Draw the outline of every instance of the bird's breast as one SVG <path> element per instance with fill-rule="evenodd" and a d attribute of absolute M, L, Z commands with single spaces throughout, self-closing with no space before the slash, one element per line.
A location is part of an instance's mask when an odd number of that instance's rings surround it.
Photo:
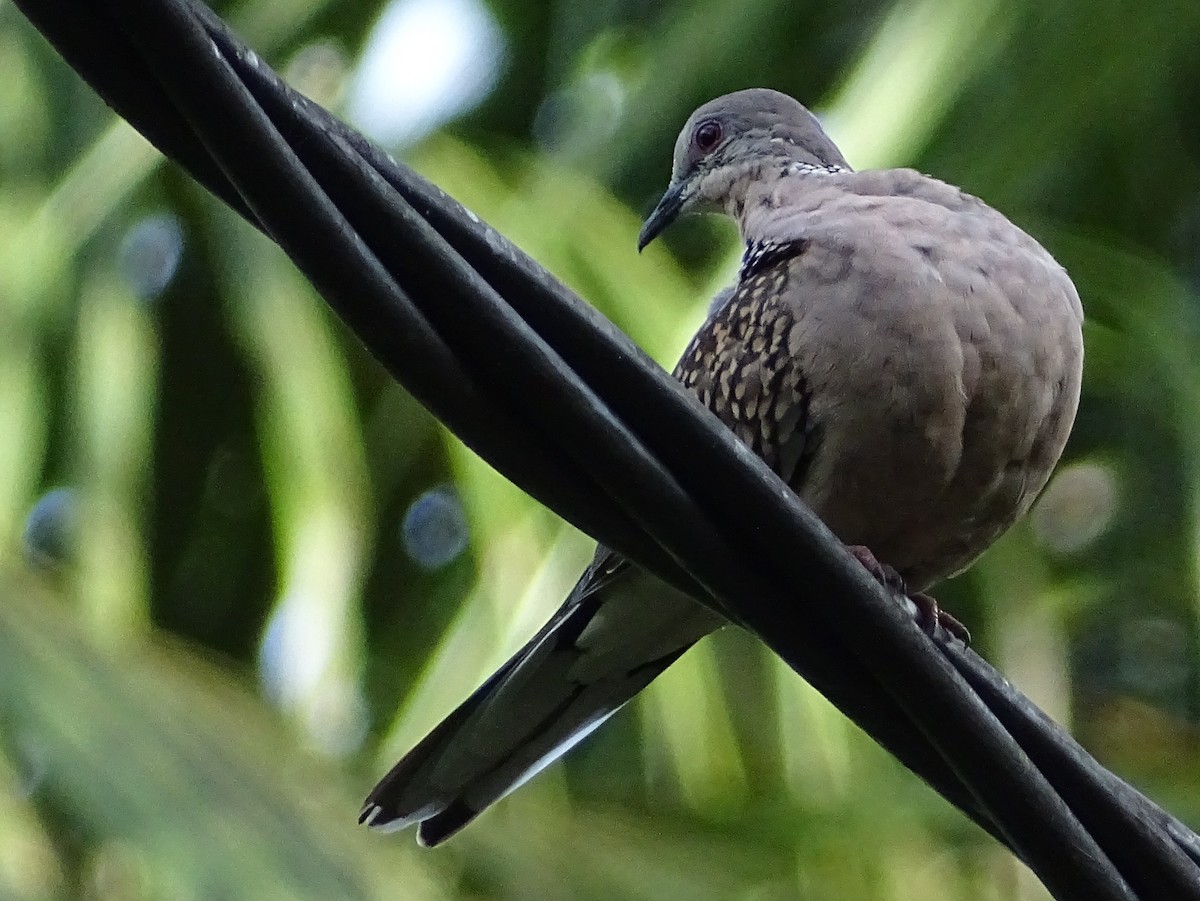
<path fill-rule="evenodd" d="M 729 299 L 699 330 L 675 372 L 699 399 L 797 491 L 844 542 L 866 545 L 919 589 L 964 567 L 1024 512 L 1045 482 L 1066 441 L 1078 401 L 1082 348 L 1077 295 L 1062 270 L 1033 241 L 1001 217 L 964 242 L 952 222 L 926 221 L 919 230 L 890 227 L 811 229 L 789 245 L 795 253 L 744 274 Z"/>

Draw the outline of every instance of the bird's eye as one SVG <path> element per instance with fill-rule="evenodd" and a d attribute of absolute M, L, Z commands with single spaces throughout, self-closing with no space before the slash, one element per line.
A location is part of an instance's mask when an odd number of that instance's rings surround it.
<path fill-rule="evenodd" d="M 703 153 L 707 153 L 714 149 L 722 137 L 722 128 L 719 122 L 712 119 L 698 124 L 693 134 L 693 142 L 696 149 Z"/>

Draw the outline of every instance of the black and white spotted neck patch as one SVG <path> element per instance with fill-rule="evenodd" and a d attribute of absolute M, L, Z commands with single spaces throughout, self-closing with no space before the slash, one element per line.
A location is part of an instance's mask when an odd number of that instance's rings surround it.
<path fill-rule="evenodd" d="M 742 281 L 751 278 L 778 263 L 802 254 L 806 241 L 798 238 L 786 241 L 762 240 L 748 242 L 745 248 L 738 278 Z"/>

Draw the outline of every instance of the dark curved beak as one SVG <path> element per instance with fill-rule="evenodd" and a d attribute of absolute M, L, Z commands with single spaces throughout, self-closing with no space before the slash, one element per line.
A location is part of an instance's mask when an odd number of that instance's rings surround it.
<path fill-rule="evenodd" d="M 682 208 L 684 182 L 671 184 L 645 221 L 639 233 L 637 247 L 639 252 L 667 228 L 678 216 Z"/>

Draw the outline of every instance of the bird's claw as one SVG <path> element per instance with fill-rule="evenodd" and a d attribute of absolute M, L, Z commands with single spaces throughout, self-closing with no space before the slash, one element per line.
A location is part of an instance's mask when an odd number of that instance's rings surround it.
<path fill-rule="evenodd" d="M 847 545 L 847 550 L 882 586 L 905 594 L 904 580 L 894 568 L 880 562 L 869 548 L 863 545 Z"/>
<path fill-rule="evenodd" d="M 969 646 L 971 642 L 971 634 L 965 625 L 951 614 L 940 608 L 935 598 L 925 592 L 915 592 L 907 596 L 917 608 L 918 612 L 917 617 L 918 624 L 930 637 L 934 637 L 938 626 L 963 643 Z"/>
<path fill-rule="evenodd" d="M 871 575 L 885 587 L 906 596 L 915 606 L 917 610 L 916 622 L 930 637 L 934 637 L 939 626 L 952 636 L 969 646 L 971 639 L 970 632 L 961 621 L 940 608 L 936 600 L 930 595 L 923 592 L 908 593 L 903 579 L 894 568 L 880 562 L 868 547 L 861 545 L 847 545 L 847 549 Z"/>

